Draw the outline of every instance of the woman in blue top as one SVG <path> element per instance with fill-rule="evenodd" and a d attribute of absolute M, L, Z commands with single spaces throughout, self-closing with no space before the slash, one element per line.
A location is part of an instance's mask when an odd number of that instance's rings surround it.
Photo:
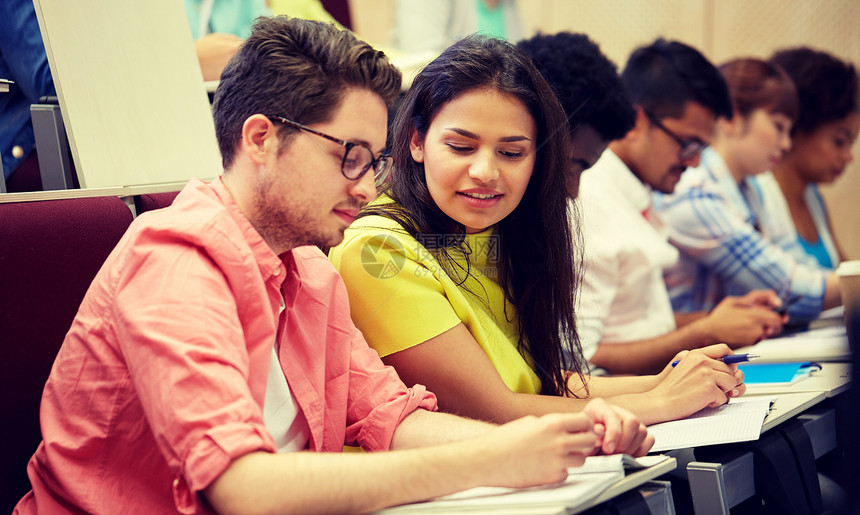
<path fill-rule="evenodd" d="M 763 176 L 760 181 L 768 216 L 784 223 L 788 240 L 798 242 L 794 255 L 800 260 L 833 270 L 845 256 L 832 232 L 825 205 L 817 187 L 818 183 L 831 184 L 843 173 L 847 164 L 853 160 L 852 149 L 860 128 L 860 116 L 858 108 L 858 76 L 854 66 L 823 52 L 803 47 L 779 51 L 771 58 L 772 62 L 782 67 L 793 80 L 797 88 L 800 101 L 799 119 L 792 132 L 793 144 L 787 155 L 773 170 L 773 176 Z"/>

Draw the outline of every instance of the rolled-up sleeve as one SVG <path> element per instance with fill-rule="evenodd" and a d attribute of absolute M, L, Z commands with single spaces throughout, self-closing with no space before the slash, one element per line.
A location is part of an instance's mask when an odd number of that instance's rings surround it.
<path fill-rule="evenodd" d="M 603 338 L 604 330 L 604 321 L 610 314 L 612 301 L 617 293 L 617 283 L 612 278 L 618 277 L 613 256 L 601 256 L 597 259 L 593 256 L 587 262 L 587 267 L 582 276 L 581 292 L 577 298 L 576 323 L 584 357 L 589 360 L 594 356 Z"/>
<path fill-rule="evenodd" d="M 179 242 L 167 252 L 162 241 L 156 253 L 143 242 L 130 252 L 122 270 L 113 311 L 119 345 L 144 414 L 161 453 L 176 476 L 173 487 L 178 509 L 195 509 L 198 493 L 225 471 L 233 459 L 256 450 L 275 452 L 274 442 L 265 427 L 259 402 L 255 401 L 248 384 L 254 351 L 249 352 L 230 284 L 219 268 L 205 252 L 195 246 Z"/>
<path fill-rule="evenodd" d="M 360 335 L 355 340 L 352 355 L 352 362 L 350 374 L 349 405 L 346 433 L 346 441 L 358 443 L 366 451 L 388 450 L 395 430 L 402 420 L 417 409 L 423 409 L 433 411 L 437 409 L 436 397 L 419 383 L 407 389 L 393 368 L 383 365 L 376 352 L 369 348 Z"/>

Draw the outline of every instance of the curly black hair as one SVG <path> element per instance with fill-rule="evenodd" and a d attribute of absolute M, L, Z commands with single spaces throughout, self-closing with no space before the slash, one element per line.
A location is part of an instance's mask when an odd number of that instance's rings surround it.
<path fill-rule="evenodd" d="M 564 109 L 573 133 L 580 125 L 592 126 L 605 141 L 620 139 L 635 125 L 635 112 L 622 84 L 615 66 L 586 35 L 566 32 L 550 35 L 539 34 L 517 44 L 530 58 L 557 95 Z"/>
<path fill-rule="evenodd" d="M 769 60 L 781 67 L 795 83 L 800 102 L 800 114 L 792 132 L 810 133 L 823 124 L 842 119 L 850 114 L 858 111 L 858 75 L 854 66 L 827 53 L 806 47 L 796 47 L 777 51 Z"/>

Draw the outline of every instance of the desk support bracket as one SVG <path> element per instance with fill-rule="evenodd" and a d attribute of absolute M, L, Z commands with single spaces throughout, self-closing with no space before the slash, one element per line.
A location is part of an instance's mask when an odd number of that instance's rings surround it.
<path fill-rule="evenodd" d="M 728 515 L 730 508 L 734 507 L 755 494 L 753 456 L 751 452 L 745 452 L 734 458 L 723 463 L 698 462 L 694 461 L 687 464 L 687 471 L 693 505 L 696 515 Z M 726 476 L 732 479 L 726 482 Z"/>
<path fill-rule="evenodd" d="M 41 178 L 44 191 L 70 189 L 74 188 L 68 140 L 59 105 L 53 104 L 31 104 L 31 115 L 34 131 Z"/>

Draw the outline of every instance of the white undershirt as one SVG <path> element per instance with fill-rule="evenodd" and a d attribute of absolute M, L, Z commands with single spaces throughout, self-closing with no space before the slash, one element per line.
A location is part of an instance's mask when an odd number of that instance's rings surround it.
<path fill-rule="evenodd" d="M 279 343 L 276 336 L 271 355 L 266 392 L 263 410 L 264 421 L 267 429 L 273 437 L 279 453 L 303 451 L 308 445 L 310 431 L 306 418 L 296 403 L 285 377 L 278 358 Z M 281 296 L 280 313 L 284 312 L 285 306 L 283 296 Z"/>

